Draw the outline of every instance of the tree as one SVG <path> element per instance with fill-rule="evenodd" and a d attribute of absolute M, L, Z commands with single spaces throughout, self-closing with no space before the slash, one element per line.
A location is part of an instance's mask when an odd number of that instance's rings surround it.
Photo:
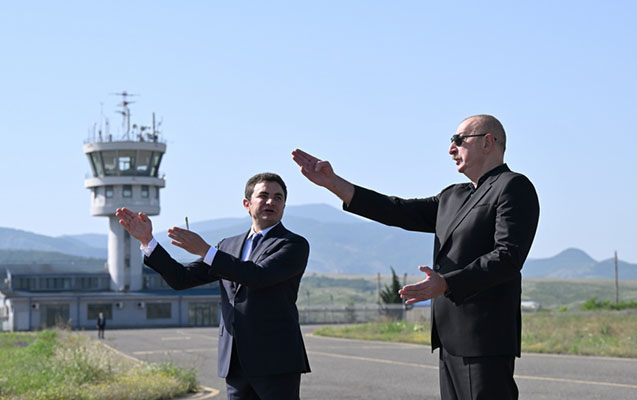
<path fill-rule="evenodd" d="M 392 274 L 392 280 L 391 285 L 385 285 L 384 289 L 380 293 L 381 300 L 386 304 L 400 304 L 403 302 L 398 292 L 401 288 L 401 285 L 399 279 L 392 266 L 390 266 Z"/>

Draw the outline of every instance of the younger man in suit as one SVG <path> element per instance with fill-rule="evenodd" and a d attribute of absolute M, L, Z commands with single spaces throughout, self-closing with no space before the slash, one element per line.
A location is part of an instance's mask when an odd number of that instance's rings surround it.
<path fill-rule="evenodd" d="M 442 399 L 493 400 L 518 399 L 518 390 L 514 380 L 514 358 L 520 356 L 521 332 L 520 298 L 521 294 L 521 270 L 534 238 L 539 216 L 539 204 L 533 184 L 524 176 L 511 171 L 504 162 L 506 135 L 500 122 L 491 115 L 475 115 L 462 121 L 452 139 L 449 152 L 457 167 L 471 182 L 448 186 L 435 196 L 421 199 L 404 199 L 386 196 L 352 184 L 334 173 L 330 164 L 297 149 L 292 153 L 303 174 L 311 181 L 335 193 L 344 202 L 344 209 L 379 222 L 410 230 L 434 233 L 434 267 L 418 267 L 426 275 L 426 279 L 416 284 L 406 286 L 399 292 L 408 304 L 432 298 L 432 349 L 440 348 L 440 387 Z"/>
<path fill-rule="evenodd" d="M 250 178 L 246 185 L 243 203 L 252 220 L 252 229 L 239 235 L 221 240 L 216 248 L 209 245 L 195 232 L 175 227 L 167 231 L 172 243 L 202 258 L 185 266 L 175 261 L 152 236 L 152 223 L 144 213 L 136 214 L 124 208 L 116 210 L 121 225 L 142 243 L 145 264 L 158 271 L 172 288 L 179 290 L 220 280 L 222 316 L 219 332 L 218 375 L 226 379 L 228 399 L 233 400 L 299 400 L 300 374 L 311 372 L 299 325 L 296 303 L 300 281 L 306 267 L 309 254 L 309 244 L 304 238 L 287 230 L 281 222 L 287 196 L 286 185 L 277 174 L 261 173 Z"/>

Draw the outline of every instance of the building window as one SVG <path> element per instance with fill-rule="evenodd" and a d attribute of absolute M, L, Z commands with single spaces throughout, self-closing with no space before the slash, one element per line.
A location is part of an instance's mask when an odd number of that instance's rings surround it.
<path fill-rule="evenodd" d="M 112 304 L 87 304 L 87 320 L 97 320 L 97 319 L 101 311 L 106 319 L 112 319 Z"/>
<path fill-rule="evenodd" d="M 145 185 L 142 185 L 141 188 L 141 197 L 144 198 L 149 198 L 149 186 Z"/>
<path fill-rule="evenodd" d="M 138 151 L 138 162 L 136 167 L 137 175 L 150 176 L 151 166 L 152 152 L 148 151 Z"/>
<path fill-rule="evenodd" d="M 132 185 L 123 185 L 123 189 L 122 196 L 125 198 L 131 198 L 132 196 Z"/>
<path fill-rule="evenodd" d="M 162 153 L 153 153 L 152 159 L 151 170 L 150 176 L 158 177 L 159 166 L 161 161 L 162 155 Z"/>
<path fill-rule="evenodd" d="M 155 187 L 155 198 L 158 199 L 159 199 L 159 187 Z"/>
<path fill-rule="evenodd" d="M 66 326 L 70 325 L 70 306 L 67 304 L 47 304 L 40 307 L 40 325 L 43 327 Z"/>
<path fill-rule="evenodd" d="M 135 175 L 135 157 L 136 151 L 126 150 L 120 150 L 118 154 L 118 158 L 119 164 L 118 162 L 119 171 L 120 175 L 127 175 L 125 176 Z"/>
<path fill-rule="evenodd" d="M 93 152 L 90 156 L 91 164 L 93 168 L 94 176 L 97 177 L 103 177 L 104 175 L 104 170 L 101 157 L 101 153 L 99 152 Z"/>
<path fill-rule="evenodd" d="M 105 197 L 108 198 L 113 198 L 113 186 L 109 185 L 108 185 L 106 186 L 105 187 Z"/>
<path fill-rule="evenodd" d="M 146 303 L 146 319 L 166 319 L 171 318 L 171 303 Z"/>
<path fill-rule="evenodd" d="M 104 169 L 104 176 L 114 176 L 118 175 L 117 166 L 117 152 L 113 150 L 113 151 L 101 151 L 103 161 Z"/>

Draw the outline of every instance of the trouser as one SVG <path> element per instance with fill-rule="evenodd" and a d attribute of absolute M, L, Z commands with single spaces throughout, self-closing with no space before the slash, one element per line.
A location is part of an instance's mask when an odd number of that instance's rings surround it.
<path fill-rule="evenodd" d="M 464 357 L 451 355 L 440 347 L 439 367 L 441 400 L 518 400 L 518 389 L 513 377 L 515 356 Z"/>
<path fill-rule="evenodd" d="M 283 374 L 255 377 L 249 377 L 245 375 L 241 366 L 234 344 L 233 346 L 231 360 L 228 375 L 226 378 L 226 385 L 228 400 L 300 400 L 300 387 L 301 373 L 296 373 Z"/>

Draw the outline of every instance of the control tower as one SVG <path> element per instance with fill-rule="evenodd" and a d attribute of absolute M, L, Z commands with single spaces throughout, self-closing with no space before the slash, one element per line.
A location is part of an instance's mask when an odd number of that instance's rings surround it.
<path fill-rule="evenodd" d="M 158 215 L 160 211 L 160 199 L 159 192 L 165 185 L 165 179 L 159 176 L 159 166 L 166 149 L 166 143 L 159 140 L 159 131 L 155 123 L 155 117 L 153 112 L 152 125 L 148 126 L 131 125 L 131 116 L 128 98 L 133 95 L 125 91 L 117 94 L 123 97 L 120 105 L 123 118 L 122 134 L 115 138 L 110 132 L 108 120 L 103 118 L 102 125 L 96 133 L 96 127 L 83 147 L 83 151 L 87 155 L 92 172 L 92 177 L 85 180 L 85 187 L 91 190 L 91 216 L 108 216 L 109 222 L 108 257 L 107 264 L 111 279 L 111 290 L 116 291 L 136 291 L 142 289 L 142 256 L 139 248 L 140 244 L 120 225 L 115 215 L 117 208 L 125 207 L 135 212 L 141 212 L 151 215 Z"/>

